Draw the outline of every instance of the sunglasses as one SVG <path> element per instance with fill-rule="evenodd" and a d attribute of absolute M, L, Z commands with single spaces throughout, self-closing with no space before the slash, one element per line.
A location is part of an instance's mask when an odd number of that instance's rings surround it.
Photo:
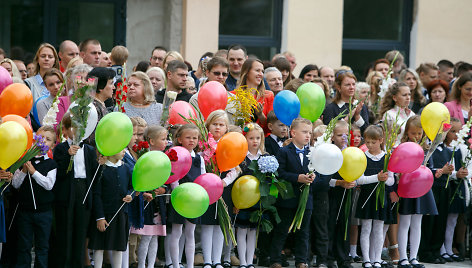
<path fill-rule="evenodd" d="M 218 76 L 222 75 L 223 77 L 227 77 L 228 75 L 228 73 L 226 72 L 218 72 L 216 71 L 211 73 L 213 73 L 213 75 Z"/>

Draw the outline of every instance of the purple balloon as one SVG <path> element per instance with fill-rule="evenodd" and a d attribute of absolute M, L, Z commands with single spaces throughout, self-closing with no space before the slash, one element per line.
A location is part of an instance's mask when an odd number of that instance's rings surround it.
<path fill-rule="evenodd" d="M 405 142 L 397 146 L 393 152 L 389 160 L 388 166 L 388 170 L 395 173 L 409 173 L 414 171 L 418 169 L 421 165 L 424 159 L 424 151 L 422 147 L 418 144 L 413 142 Z"/>
<path fill-rule="evenodd" d="M 398 186 L 398 196 L 405 198 L 417 198 L 422 196 L 426 194 L 430 190 L 432 186 L 434 181 L 434 177 L 432 171 L 428 168 L 422 165 L 418 169 L 413 172 L 404 174 L 400 178 Z"/>
<path fill-rule="evenodd" d="M 168 179 L 165 183 L 166 184 L 170 184 L 181 179 L 182 178 L 188 173 L 191 167 L 192 163 L 192 159 L 191 155 L 189 151 L 183 147 L 179 146 L 177 146 L 170 148 L 167 152 L 174 150 L 177 154 L 178 160 L 176 161 L 171 161 L 171 172 L 173 173 Z"/>
<path fill-rule="evenodd" d="M 4 88 L 13 83 L 12 77 L 11 77 L 9 73 L 4 67 L 0 66 L 0 93 L 2 92 Z"/>

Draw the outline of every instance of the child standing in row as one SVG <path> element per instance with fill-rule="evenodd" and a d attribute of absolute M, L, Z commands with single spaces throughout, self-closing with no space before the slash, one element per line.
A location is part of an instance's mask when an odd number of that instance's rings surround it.
<path fill-rule="evenodd" d="M 170 253 L 172 259 L 173 267 L 179 267 L 180 262 L 179 251 L 179 241 L 181 238 L 184 224 L 185 226 L 184 232 L 185 236 L 185 249 L 187 268 L 193 268 L 195 249 L 195 229 L 198 219 L 185 218 L 177 213 L 174 208 L 170 205 L 169 214 L 169 222 L 172 223 L 172 230 L 169 241 Z M 186 124 L 177 129 L 174 140 L 174 145 L 183 147 L 189 151 L 192 157 L 192 164 L 189 172 L 181 180 L 172 183 L 172 187 L 174 188 L 183 183 L 192 182 L 200 175 L 206 173 L 204 159 L 194 151 L 198 144 L 200 137 L 200 133 L 197 127 L 192 124 Z"/>
<path fill-rule="evenodd" d="M 357 203 L 356 216 L 361 219 L 362 225 L 361 235 L 360 239 L 363 259 L 362 267 L 381 267 L 381 255 L 384 238 L 384 222 L 387 217 L 387 210 L 390 209 L 387 205 L 387 194 L 384 192 L 384 199 L 378 201 L 375 192 L 379 182 L 385 182 L 387 186 L 391 186 L 394 182 L 393 173 L 389 172 L 383 172 L 385 157 L 385 153 L 382 149 L 384 132 L 379 126 L 371 125 L 365 130 L 364 135 L 365 143 L 368 149 L 365 153 L 367 158 L 367 166 L 363 175 L 356 181 L 361 187 L 360 195 Z"/>

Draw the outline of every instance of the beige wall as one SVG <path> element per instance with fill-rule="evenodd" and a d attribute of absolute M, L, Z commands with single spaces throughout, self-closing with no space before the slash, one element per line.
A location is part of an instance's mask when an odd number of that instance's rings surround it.
<path fill-rule="evenodd" d="M 193 0 L 183 0 L 183 25 L 182 48 L 182 54 L 185 59 L 191 63 L 194 69 L 196 69 L 200 58 L 205 52 L 216 52 L 218 48 L 219 20 L 219 0 L 201 0 L 197 1 Z"/>
<path fill-rule="evenodd" d="M 442 59 L 447 59 L 453 62 L 460 60 L 472 62 L 472 55 L 470 52 L 472 45 L 472 21 L 470 18 L 470 13 L 472 9 L 472 1 L 468 0 L 457 0 L 453 1 L 435 0 L 417 0 L 415 4 L 415 10 L 413 20 L 413 28 L 411 38 L 411 43 L 410 66 L 416 68 L 421 62 L 432 62 L 436 63 Z"/>
<path fill-rule="evenodd" d="M 339 67 L 341 63 L 342 49 L 343 11 L 343 0 L 332 0 L 328 1 L 318 0 L 312 0 L 308 1 L 302 0 L 284 0 L 284 8 L 282 38 L 282 44 L 281 51 L 287 50 L 295 54 L 297 61 L 297 66 L 294 72 L 297 77 L 302 68 L 307 64 L 316 64 L 320 67 L 325 66 Z"/>

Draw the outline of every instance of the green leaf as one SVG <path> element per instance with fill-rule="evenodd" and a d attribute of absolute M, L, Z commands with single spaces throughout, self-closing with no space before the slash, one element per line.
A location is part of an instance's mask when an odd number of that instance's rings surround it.
<path fill-rule="evenodd" d="M 252 160 L 249 166 L 247 167 L 251 170 L 254 171 L 258 171 L 258 167 L 257 160 Z"/>
<path fill-rule="evenodd" d="M 259 221 L 260 217 L 260 212 L 258 209 L 257 211 L 253 211 L 250 215 L 250 217 L 249 221 L 253 223 L 257 223 Z"/>
<path fill-rule="evenodd" d="M 268 232 L 272 231 L 273 227 L 272 223 L 268 220 L 266 219 L 262 219 L 261 222 L 261 229 L 263 232 L 270 233 Z"/>
<path fill-rule="evenodd" d="M 269 196 L 270 194 L 270 185 L 268 183 L 264 182 L 260 182 L 259 186 L 260 192 L 261 197 Z"/>
<path fill-rule="evenodd" d="M 294 197 L 295 196 L 292 184 L 286 181 L 283 180 L 276 183 L 275 184 L 280 194 L 283 199 L 289 199 Z"/>
<path fill-rule="evenodd" d="M 270 195 L 275 197 L 276 199 L 278 195 L 278 190 L 276 186 L 277 185 L 272 184 L 270 187 Z"/>

